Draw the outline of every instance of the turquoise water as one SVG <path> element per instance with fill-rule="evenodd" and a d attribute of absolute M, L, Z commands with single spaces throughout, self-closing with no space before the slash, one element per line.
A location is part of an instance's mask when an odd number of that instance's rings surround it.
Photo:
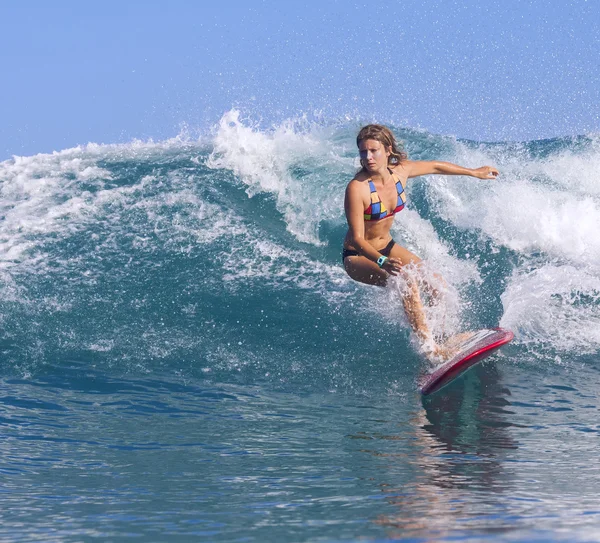
<path fill-rule="evenodd" d="M 1 455 L 0 534 L 3 541 L 169 540 L 252 541 L 597 541 L 600 537 L 598 385 L 600 320 L 598 140 L 585 137 L 517 144 L 469 142 L 416 131 L 398 130 L 412 158 L 438 158 L 472 166 L 495 163 L 503 174 L 497 181 L 436 177 L 411 181 L 408 207 L 395 219 L 394 239 L 425 258 L 430 269 L 441 272 L 449 285 L 442 306 L 428 310 L 431 323 L 447 331 L 499 325 L 515 330 L 515 341 L 439 394 L 422 401 L 415 384 L 426 366 L 397 303 L 396 286 L 379 290 L 350 282 L 341 268 L 340 247 L 344 233 L 343 190 L 356 167 L 353 123 L 330 126 L 290 121 L 270 130 L 260 129 L 231 110 L 208 139 L 89 146 L 0 162 Z"/>

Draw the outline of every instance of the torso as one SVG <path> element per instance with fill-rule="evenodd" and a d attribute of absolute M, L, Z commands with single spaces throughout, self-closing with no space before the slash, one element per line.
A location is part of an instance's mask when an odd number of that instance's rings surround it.
<path fill-rule="evenodd" d="M 400 180 L 403 190 L 406 185 L 407 177 L 401 166 L 397 166 L 394 168 L 390 168 L 390 176 L 384 184 L 382 179 L 373 182 L 374 186 L 380 199 L 388 213 L 386 217 L 378 220 L 364 220 L 365 233 L 364 237 L 372 246 L 378 249 L 385 246 L 391 239 L 390 231 L 394 218 L 393 210 L 397 208 L 398 200 L 398 191 L 396 187 L 396 181 Z M 361 190 L 363 198 L 364 207 L 365 211 L 369 206 L 371 202 L 371 190 L 369 186 L 369 182 L 371 178 L 367 172 L 360 172 L 353 181 L 357 181 L 362 185 Z M 350 233 L 348 232 L 344 241 L 344 248 L 351 249 L 355 249 L 350 240 Z"/>

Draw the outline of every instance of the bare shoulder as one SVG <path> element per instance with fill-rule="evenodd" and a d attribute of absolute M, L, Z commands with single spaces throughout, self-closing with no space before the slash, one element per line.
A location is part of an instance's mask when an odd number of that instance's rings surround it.
<path fill-rule="evenodd" d="M 365 186 L 365 181 L 369 178 L 364 173 L 360 172 L 348 183 L 347 189 L 352 190 L 359 190 L 363 187 Z"/>
<path fill-rule="evenodd" d="M 366 182 L 365 184 L 366 179 L 364 179 L 359 175 L 358 175 L 348 183 L 346 190 L 346 198 L 350 198 L 352 200 L 356 199 L 363 200 L 366 198 Z"/>
<path fill-rule="evenodd" d="M 401 179 L 405 182 L 410 176 L 412 169 L 413 161 L 406 159 L 401 162 L 389 168 Z"/>

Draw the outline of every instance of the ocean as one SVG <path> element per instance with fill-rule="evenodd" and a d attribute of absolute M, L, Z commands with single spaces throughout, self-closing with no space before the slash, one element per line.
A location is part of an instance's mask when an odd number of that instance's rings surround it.
<path fill-rule="evenodd" d="M 440 273 L 445 281 L 441 303 L 426 310 L 433 328 L 444 333 L 498 326 L 514 330 L 515 341 L 439 393 L 423 400 L 416 384 L 429 365 L 411 335 L 398 298 L 397 281 L 384 289 L 355 283 L 346 276 L 340 260 L 346 225 L 343 210 L 344 188 L 358 168 L 355 136 L 362 123 L 353 118 L 326 122 L 297 117 L 267 128 L 233 108 L 204 137 L 89 145 L 0 162 L 0 433 L 0 538 L 6 542 L 145 541 L 600 541 L 600 424 L 598 415 L 600 372 L 600 138 L 581 136 L 515 143 L 470 141 L 403 127 L 392 127 L 413 160 L 444 160 L 471 167 L 492 164 L 502 172 L 497 180 L 434 176 L 409 180 L 407 208 L 396 217 L 392 232 L 396 241 L 424 259 L 424 273 Z"/>

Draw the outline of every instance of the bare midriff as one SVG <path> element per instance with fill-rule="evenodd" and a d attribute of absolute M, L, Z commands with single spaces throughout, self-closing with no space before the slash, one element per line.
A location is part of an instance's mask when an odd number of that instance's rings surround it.
<path fill-rule="evenodd" d="M 365 221 L 365 227 L 364 238 L 374 249 L 379 250 L 384 248 L 391 240 L 390 230 L 393 223 L 394 216 L 393 215 L 377 221 Z M 357 251 L 360 250 L 352 242 L 350 231 L 348 229 L 344 242 L 344 248 Z"/>

